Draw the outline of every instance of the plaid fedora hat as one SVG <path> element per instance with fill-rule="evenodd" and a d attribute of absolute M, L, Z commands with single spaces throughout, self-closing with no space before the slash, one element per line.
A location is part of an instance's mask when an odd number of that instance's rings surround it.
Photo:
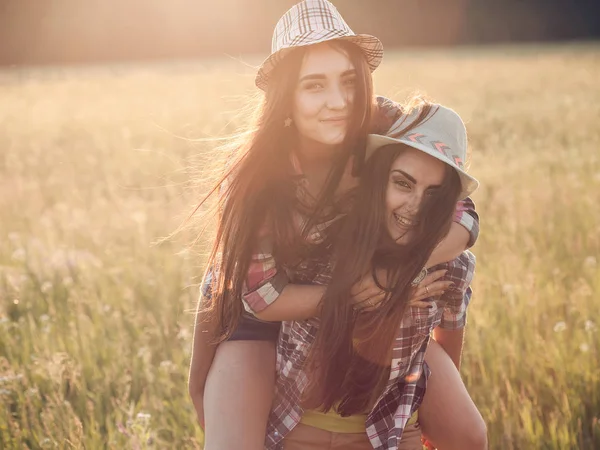
<path fill-rule="evenodd" d="M 377 150 L 384 146 L 396 144 L 403 144 L 421 151 L 439 160 L 452 167 L 458 173 L 461 183 L 461 190 L 460 199 L 467 197 L 475 191 L 479 185 L 479 181 L 464 170 L 464 162 L 466 158 L 467 146 L 467 135 L 465 126 L 459 115 L 454 111 L 441 105 L 433 105 L 431 112 L 421 123 L 403 135 L 397 135 L 405 128 L 418 118 L 420 112 L 418 108 L 407 115 L 402 117 L 392 125 L 386 136 L 373 134 L 368 135 L 366 155 L 367 159 Z"/>
<path fill-rule="evenodd" d="M 371 71 L 375 70 L 381 62 L 383 55 L 383 47 L 380 41 L 374 36 L 363 34 L 355 34 L 346 23 L 333 4 L 325 0 L 305 0 L 295 5 L 282 16 L 276 26 L 273 34 L 271 55 L 263 62 L 258 71 L 255 81 L 257 87 L 263 90 L 267 88 L 271 72 L 286 54 L 296 47 L 311 45 L 337 39 L 341 39 L 350 41 L 357 45 L 364 53 Z"/>

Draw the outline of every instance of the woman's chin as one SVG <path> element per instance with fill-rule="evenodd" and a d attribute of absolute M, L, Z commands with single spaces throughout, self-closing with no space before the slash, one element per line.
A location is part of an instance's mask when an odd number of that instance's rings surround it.
<path fill-rule="evenodd" d="M 405 245 L 409 243 L 410 241 L 410 231 L 404 230 L 399 230 L 399 228 L 395 226 L 394 225 L 393 229 L 388 229 L 389 234 L 395 242 L 397 244 L 401 245 Z"/>
<path fill-rule="evenodd" d="M 321 137 L 320 142 L 323 144 L 332 146 L 341 145 L 343 142 L 345 137 L 345 133 L 333 133 L 329 134 L 325 134 Z"/>

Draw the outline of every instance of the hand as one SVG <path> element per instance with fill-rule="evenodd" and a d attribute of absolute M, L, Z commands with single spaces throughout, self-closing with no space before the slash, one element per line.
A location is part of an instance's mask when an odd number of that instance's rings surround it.
<path fill-rule="evenodd" d="M 450 281 L 437 281 L 447 273 L 447 270 L 442 269 L 428 274 L 419 284 L 413 287 L 411 295 L 409 299 L 409 305 L 421 308 L 426 308 L 430 306 L 430 301 L 425 299 L 442 295 L 454 283 Z M 355 307 L 362 311 L 371 311 L 378 307 L 385 297 L 386 293 L 376 284 L 370 271 L 352 287 L 352 301 Z M 379 284 L 385 286 L 387 285 L 387 272 L 381 269 L 377 269 L 376 274 Z"/>
<path fill-rule="evenodd" d="M 426 308 L 430 306 L 430 301 L 424 300 L 441 295 L 450 287 L 454 284 L 450 281 L 437 281 L 446 274 L 447 270 L 442 269 L 428 274 L 420 283 L 413 288 L 412 294 L 409 300 L 409 305 L 421 308 Z"/>
<path fill-rule="evenodd" d="M 354 285 L 351 291 L 353 304 L 359 311 L 371 311 L 378 307 L 385 298 L 386 292 L 384 291 L 376 284 L 371 271 L 370 271 L 365 275 L 356 283 Z M 379 284 L 385 286 L 387 283 L 386 271 L 381 269 L 377 269 L 376 274 Z"/>

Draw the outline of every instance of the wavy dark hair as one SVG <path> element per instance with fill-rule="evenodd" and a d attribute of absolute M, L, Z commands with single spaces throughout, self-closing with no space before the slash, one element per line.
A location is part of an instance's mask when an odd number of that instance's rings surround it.
<path fill-rule="evenodd" d="M 334 160 L 328 178 L 303 230 L 298 230 L 293 221 L 294 211 L 297 207 L 296 188 L 290 154 L 297 141 L 294 127 L 286 128 L 283 123 L 292 110 L 293 97 L 303 60 L 310 47 L 299 47 L 284 58 L 273 71 L 264 99 L 259 109 L 253 130 L 238 147 L 230 165 L 206 197 L 197 207 L 196 212 L 212 194 L 218 193 L 219 217 L 214 242 L 207 266 L 218 269 L 219 277 L 213 277 L 211 301 L 203 307 L 204 318 L 216 325 L 215 342 L 225 340 L 236 328 L 243 311 L 241 298 L 251 259 L 260 236 L 266 230 L 273 240 L 274 254 L 280 264 L 292 263 L 298 258 L 302 243 L 310 228 L 319 221 L 327 206 L 332 204 L 339 183 L 351 156 L 355 156 L 355 174 L 359 170 L 365 155 L 365 144 L 374 105 L 371 74 L 363 53 L 356 45 L 346 41 L 334 40 L 325 44 L 347 55 L 356 72 L 355 93 L 346 136 Z"/>
<path fill-rule="evenodd" d="M 419 223 L 410 242 L 401 245 L 392 240 L 387 229 L 385 198 L 392 164 L 405 149 L 405 145 L 390 145 L 377 150 L 367 162 L 363 171 L 352 209 L 335 232 L 332 261 L 334 265 L 332 278 L 322 302 L 321 321 L 317 338 L 305 364 L 310 379 L 302 402 L 306 407 L 326 411 L 333 409 L 343 416 L 365 413 L 384 388 L 389 376 L 392 345 L 407 306 L 411 291 L 411 282 L 425 265 L 433 250 L 449 231 L 461 187 L 458 173 L 447 165 L 443 183 L 436 196 L 425 198 L 417 214 Z M 367 273 L 374 273 L 374 269 L 383 269 L 387 275 L 386 295 L 382 303 L 373 311 L 358 313 L 350 301 L 352 286 Z M 431 105 L 423 104 L 426 110 L 417 121 L 401 132 L 405 133 L 416 124 L 430 116 Z M 378 280 L 384 286 L 384 280 Z"/>

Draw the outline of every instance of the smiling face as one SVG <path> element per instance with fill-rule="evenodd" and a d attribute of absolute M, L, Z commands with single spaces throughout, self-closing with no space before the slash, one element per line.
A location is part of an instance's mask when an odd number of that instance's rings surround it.
<path fill-rule="evenodd" d="M 386 194 L 386 209 L 387 227 L 390 235 L 398 244 L 405 244 L 409 242 L 415 226 L 418 225 L 417 217 L 424 200 L 429 196 L 434 196 L 439 190 L 444 180 L 446 167 L 444 163 L 418 150 L 408 147 L 404 147 L 404 151 L 395 159 L 391 166 Z"/>
<path fill-rule="evenodd" d="M 341 48 L 326 43 L 313 46 L 306 53 L 300 71 L 297 85 L 294 94 L 292 118 L 298 132 L 301 147 L 317 144 L 334 146 L 342 143 L 345 138 L 352 108 L 355 90 L 356 71 L 349 58 Z"/>

